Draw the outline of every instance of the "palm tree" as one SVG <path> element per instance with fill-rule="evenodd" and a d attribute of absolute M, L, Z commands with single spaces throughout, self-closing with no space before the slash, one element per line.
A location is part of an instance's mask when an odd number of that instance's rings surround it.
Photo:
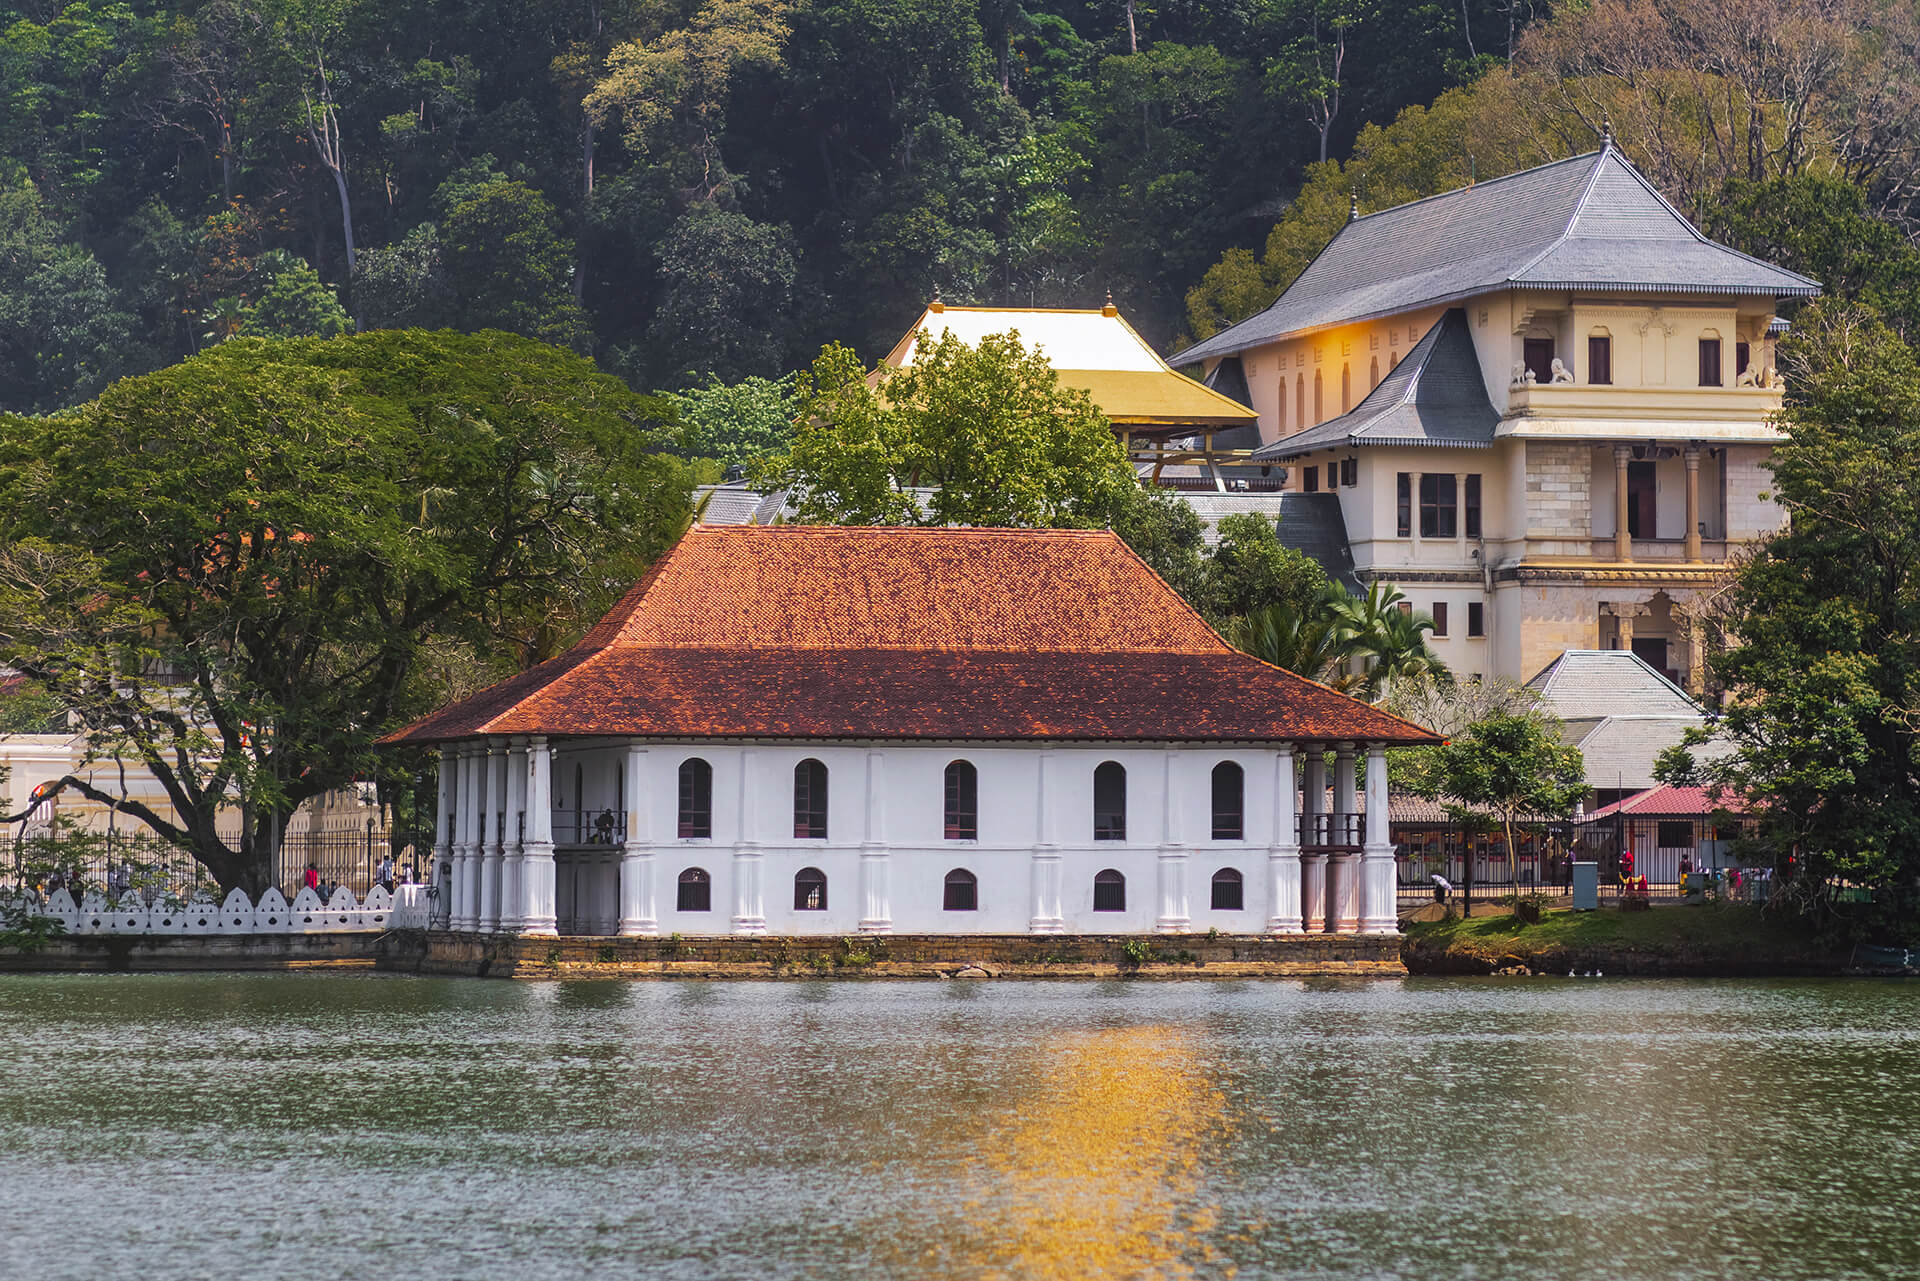
<path fill-rule="evenodd" d="M 1346 670 L 1352 653 L 1351 643 L 1338 617 L 1327 606 L 1328 597 L 1323 596 L 1304 610 L 1285 602 L 1258 608 L 1230 621 L 1227 638 L 1235 648 L 1295 674 L 1342 689 L 1355 678 Z"/>
<path fill-rule="evenodd" d="M 1425 637 L 1436 625 L 1429 615 L 1413 611 L 1398 588 L 1376 580 L 1362 597 L 1351 596 L 1343 590 L 1329 598 L 1326 608 L 1335 615 L 1349 640 L 1351 656 L 1361 659 L 1362 670 L 1349 692 L 1374 702 L 1384 697 L 1395 679 L 1425 675 L 1446 683 L 1452 677 Z"/>

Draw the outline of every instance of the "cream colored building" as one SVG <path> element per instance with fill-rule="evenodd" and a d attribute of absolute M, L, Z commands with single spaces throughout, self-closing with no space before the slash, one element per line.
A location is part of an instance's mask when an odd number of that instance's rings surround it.
<path fill-rule="evenodd" d="M 1691 614 L 1727 580 L 1732 552 L 1781 523 L 1764 465 L 1780 433 L 1769 419 L 1782 403 L 1773 357 L 1778 300 L 1817 294 L 1817 283 L 1705 239 L 1606 140 L 1599 151 L 1350 221 L 1274 306 L 1182 354 L 1207 366 L 1210 381 L 1244 379 L 1263 442 L 1254 457 L 1290 467 L 1290 489 L 1338 494 L 1358 577 L 1393 583 L 1438 623 L 1433 645 L 1455 672 L 1529 679 L 1566 650 L 1629 649 L 1694 693 L 1703 688 L 1702 635 Z"/>

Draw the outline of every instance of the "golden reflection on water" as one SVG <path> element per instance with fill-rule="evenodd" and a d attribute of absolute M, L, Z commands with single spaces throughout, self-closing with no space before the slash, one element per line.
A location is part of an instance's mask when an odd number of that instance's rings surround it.
<path fill-rule="evenodd" d="M 1225 1101 L 1194 1066 L 1192 1036 L 1180 1028 L 1151 1025 L 1076 1034 L 1051 1047 L 1031 1087 L 1011 1101 L 1012 1114 L 990 1129 L 984 1142 L 988 1193 L 966 1207 L 975 1265 L 988 1275 L 1041 1278 L 1113 1276 L 1185 1277 L 1201 1265 L 1209 1276 L 1231 1275 L 1231 1268 L 1208 1253 L 1204 1237 L 1214 1225 L 1214 1210 L 1198 1204 L 1205 1150 L 1224 1127 Z"/>

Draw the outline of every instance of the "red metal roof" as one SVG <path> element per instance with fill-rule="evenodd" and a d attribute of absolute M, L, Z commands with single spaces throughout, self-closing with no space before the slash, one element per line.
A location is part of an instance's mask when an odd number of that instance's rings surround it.
<path fill-rule="evenodd" d="M 485 735 L 1254 741 L 1352 740 L 1407 744 L 1439 741 L 1424 729 L 1233 650 L 1117 536 L 1103 531 L 696 526 L 571 651 L 391 734 L 385 742 L 416 745 Z"/>

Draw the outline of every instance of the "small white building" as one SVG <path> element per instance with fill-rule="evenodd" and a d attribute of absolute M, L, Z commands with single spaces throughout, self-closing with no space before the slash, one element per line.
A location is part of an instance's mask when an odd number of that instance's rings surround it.
<path fill-rule="evenodd" d="M 1395 932 L 1395 868 L 1387 827 L 1386 747 L 1435 742 L 1423 729 L 1233 650 L 1112 533 L 1079 531 L 695 526 L 572 651 L 392 734 L 389 744 L 439 749 L 441 912 L 453 931 L 583 935 L 1171 933 Z"/>

